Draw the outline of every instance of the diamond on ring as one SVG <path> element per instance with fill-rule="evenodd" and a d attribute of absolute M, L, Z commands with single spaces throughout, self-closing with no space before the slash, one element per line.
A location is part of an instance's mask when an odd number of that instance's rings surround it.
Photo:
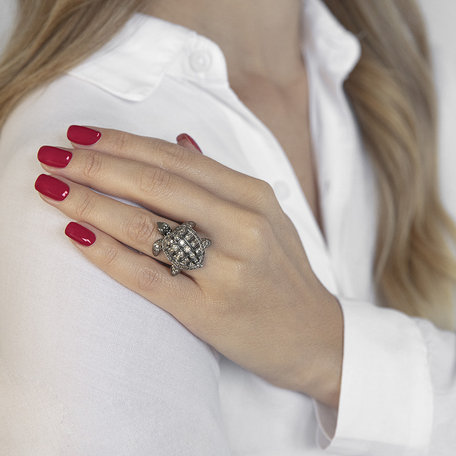
<path fill-rule="evenodd" d="M 171 274 L 174 276 L 180 273 L 181 270 L 190 270 L 202 267 L 205 254 L 205 249 L 211 245 L 211 240 L 206 238 L 200 238 L 194 229 L 196 225 L 194 221 L 185 222 L 173 229 L 166 222 L 157 222 L 158 230 L 164 237 L 154 242 L 153 247 L 153 253 L 156 257 L 162 250 L 171 263 Z"/>

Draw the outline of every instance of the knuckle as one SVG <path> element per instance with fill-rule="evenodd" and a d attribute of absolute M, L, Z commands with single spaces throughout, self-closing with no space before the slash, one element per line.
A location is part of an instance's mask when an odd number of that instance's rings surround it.
<path fill-rule="evenodd" d="M 246 230 L 246 234 L 254 238 L 261 237 L 264 229 L 265 224 L 269 223 L 266 216 L 260 213 L 254 212 L 249 210 L 243 217 L 244 230 Z"/>
<path fill-rule="evenodd" d="M 170 153 L 173 149 L 177 147 L 176 145 L 172 145 L 166 141 L 154 138 L 149 138 L 149 146 L 151 150 L 155 153 L 166 155 Z"/>
<path fill-rule="evenodd" d="M 101 261 L 104 267 L 105 266 L 110 266 L 114 264 L 119 254 L 119 250 L 116 246 L 112 245 L 107 246 L 102 252 L 102 257 Z"/>
<path fill-rule="evenodd" d="M 269 244 L 271 241 L 272 228 L 268 219 L 264 214 L 253 212 L 249 212 L 244 218 L 243 234 L 247 243 L 248 251 L 256 255 L 267 252 Z"/>
<path fill-rule="evenodd" d="M 85 191 L 81 197 L 76 206 L 75 211 L 77 218 L 84 220 L 88 220 L 94 204 L 93 200 L 93 196 L 90 191 Z"/>
<path fill-rule="evenodd" d="M 141 267 L 137 269 L 136 276 L 136 280 L 137 286 L 139 291 L 148 291 L 156 288 L 157 284 L 159 284 L 160 280 L 160 274 L 157 270 L 150 267 Z"/>
<path fill-rule="evenodd" d="M 225 261 L 224 270 L 224 274 L 226 283 L 226 287 L 233 293 L 241 293 L 245 286 L 245 282 L 248 278 L 250 274 L 249 268 L 249 264 L 241 259 L 231 259 L 230 263 Z"/>
<path fill-rule="evenodd" d="M 148 166 L 149 167 L 145 167 L 141 173 L 139 181 L 139 187 L 142 192 L 147 195 L 152 195 L 156 196 L 162 194 L 166 194 L 170 191 L 171 179 L 171 174 L 161 168 Z"/>
<path fill-rule="evenodd" d="M 255 183 L 258 192 L 263 194 L 267 196 L 270 196 L 274 194 L 274 192 L 271 185 L 267 182 L 263 180 L 259 179 L 257 179 Z"/>
<path fill-rule="evenodd" d="M 172 169 L 176 169 L 183 170 L 188 169 L 189 165 L 189 150 L 181 146 L 175 146 L 172 150 L 168 150 L 167 153 L 168 166 Z"/>
<path fill-rule="evenodd" d="M 101 154 L 95 151 L 87 151 L 84 164 L 83 171 L 83 175 L 88 178 L 92 178 L 96 177 L 99 173 L 101 169 L 102 165 L 102 159 Z"/>
<path fill-rule="evenodd" d="M 116 131 L 112 143 L 112 148 L 115 152 L 116 153 L 120 153 L 130 148 L 131 135 L 129 133 L 122 131 Z"/>
<path fill-rule="evenodd" d="M 252 191 L 250 192 L 251 198 L 252 196 L 254 206 L 259 209 L 265 211 L 269 210 L 275 203 L 276 201 L 275 193 L 271 185 L 267 182 L 263 180 L 259 179 L 254 179 Z"/>
<path fill-rule="evenodd" d="M 128 240 L 134 243 L 141 244 L 149 244 L 158 237 L 158 233 L 156 229 L 156 225 L 150 216 L 145 213 L 141 212 L 137 213 L 126 222 L 125 231 Z"/>

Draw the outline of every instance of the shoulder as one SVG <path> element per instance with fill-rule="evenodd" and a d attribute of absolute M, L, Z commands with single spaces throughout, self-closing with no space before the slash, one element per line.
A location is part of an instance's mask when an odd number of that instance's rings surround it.
<path fill-rule="evenodd" d="M 22 141 L 33 138 L 38 142 L 45 137 L 48 141 L 65 140 L 66 127 L 72 123 L 95 125 L 118 128 L 140 134 L 160 134 L 163 139 L 174 139 L 176 135 L 174 130 L 169 138 L 166 126 L 171 118 L 176 125 L 180 120 L 175 111 L 185 105 L 197 92 L 195 84 L 186 84 L 191 78 L 193 83 L 201 78 L 201 74 L 186 73 L 190 69 L 185 66 L 194 49 L 207 44 L 204 39 L 188 29 L 152 17 L 137 13 L 104 46 L 66 74 L 30 94 L 14 111 L 2 131 L 2 144 L 10 145 L 10 140 Z M 181 109 L 180 114 L 189 110 Z"/>
<path fill-rule="evenodd" d="M 146 103 L 137 103 L 114 96 L 110 93 L 67 73 L 49 84 L 32 92 L 13 110 L 2 129 L 0 143 L 0 148 L 3 161 L 6 157 L 5 153 L 9 155 L 24 147 L 36 147 L 49 142 L 64 146 L 69 146 L 66 136 L 66 130 L 70 124 L 95 125 L 102 127 L 118 128 L 145 135 L 145 126 L 144 112 L 148 112 L 150 120 L 147 130 L 150 133 L 155 131 L 166 132 L 153 127 L 156 125 L 155 110 L 151 99 Z"/>

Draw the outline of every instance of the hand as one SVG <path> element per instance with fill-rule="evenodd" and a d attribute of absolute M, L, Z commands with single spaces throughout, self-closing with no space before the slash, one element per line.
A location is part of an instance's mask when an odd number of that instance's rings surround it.
<path fill-rule="evenodd" d="M 228 358 L 277 386 L 305 393 L 330 406 L 337 407 L 342 359 L 343 329 L 341 310 L 336 298 L 324 288 L 313 272 L 295 228 L 280 206 L 269 184 L 231 169 L 199 153 L 188 139 L 182 138 L 177 145 L 153 138 L 141 137 L 118 131 L 97 128 L 96 143 L 86 146 L 75 144 L 72 151 L 40 149 L 39 158 L 44 168 L 61 182 L 38 177 L 36 186 L 45 201 L 79 222 L 95 235 L 83 245 L 73 242 L 88 259 L 119 282 L 167 311 L 192 332 Z M 175 276 L 170 275 L 170 262 L 162 251 L 157 258 L 152 255 L 153 242 L 163 237 L 157 230 L 157 221 L 164 221 L 173 228 L 184 221 L 195 221 L 199 237 L 212 239 L 212 245 L 207 248 L 202 269 L 186 270 Z M 91 188 L 141 205 L 136 207 L 95 192 Z M 55 189 L 64 182 L 56 201 Z"/>

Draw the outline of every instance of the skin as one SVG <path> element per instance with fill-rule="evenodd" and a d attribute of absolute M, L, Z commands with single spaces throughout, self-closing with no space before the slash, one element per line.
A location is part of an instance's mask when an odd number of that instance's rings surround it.
<path fill-rule="evenodd" d="M 230 86 L 240 99 L 273 133 L 287 155 L 322 233 L 325 238 L 318 198 L 318 190 L 316 178 L 316 166 L 311 144 L 308 111 L 308 90 L 306 70 L 301 51 L 302 34 L 300 16 L 302 0 L 257 0 L 253 1 L 239 0 L 151 0 L 143 12 L 192 29 L 218 43 L 226 58 Z"/>
<path fill-rule="evenodd" d="M 54 168 L 41 164 L 45 170 L 69 185 L 69 195 L 61 202 L 42 196 L 44 200 L 94 232 L 97 240 L 90 246 L 82 246 L 73 242 L 89 260 L 119 282 L 170 313 L 193 333 L 227 357 L 275 385 L 307 394 L 332 407 L 337 408 L 342 358 L 342 316 L 339 304 L 335 297 L 325 289 L 313 272 L 294 225 L 281 208 L 270 185 L 263 181 L 233 170 L 198 152 L 186 141 L 177 145 L 156 139 L 136 136 L 123 132 L 97 128 L 102 138 L 93 146 L 82 148 L 75 143 L 71 160 L 65 168 Z M 212 239 L 212 245 L 207 249 L 204 267 L 171 276 L 168 260 L 162 252 L 156 260 L 151 254 L 153 242 L 162 237 L 157 228 L 157 221 L 164 221 L 175 227 L 177 222 L 200 219 L 204 212 L 204 223 L 197 226 L 198 235 Z M 142 207 L 138 208 L 99 194 L 92 189 L 138 203 Z M 229 220 L 230 224 L 221 224 L 219 220 Z"/>
<path fill-rule="evenodd" d="M 177 145 L 162 141 L 94 127 L 102 133 L 101 140 L 91 147 L 74 144 L 73 157 L 66 168 L 58 169 L 43 165 L 44 169 L 70 186 L 69 196 L 61 203 L 42 196 L 44 200 L 93 231 L 98 239 L 91 247 L 85 247 L 73 242 L 87 258 L 118 281 L 167 311 L 196 335 L 230 359 L 278 386 L 304 393 L 334 408 L 338 408 L 343 350 L 343 320 L 339 302 L 320 282 L 311 269 L 306 254 L 292 222 L 281 209 L 269 184 L 232 170 L 198 153 L 187 140 Z M 225 54 L 231 87 L 245 104 L 269 127 L 286 152 L 320 227 L 318 197 L 309 131 L 307 77 L 300 50 L 299 0 L 263 0 L 252 2 L 241 0 L 192 0 L 153 0 L 144 12 L 188 27 L 217 42 Z M 196 227 L 198 234 L 213 241 L 207 250 L 204 267 L 172 277 L 168 266 L 155 260 L 151 253 L 152 243 L 163 236 L 157 230 L 156 221 L 167 221 L 174 228 L 177 222 L 190 220 L 199 221 L 205 213 L 204 223 Z M 132 207 L 93 192 L 89 187 L 136 202 L 148 210 Z M 167 264 L 166 256 L 162 253 L 156 258 Z M 222 226 L 219 220 L 230 220 L 229 226 Z"/>

